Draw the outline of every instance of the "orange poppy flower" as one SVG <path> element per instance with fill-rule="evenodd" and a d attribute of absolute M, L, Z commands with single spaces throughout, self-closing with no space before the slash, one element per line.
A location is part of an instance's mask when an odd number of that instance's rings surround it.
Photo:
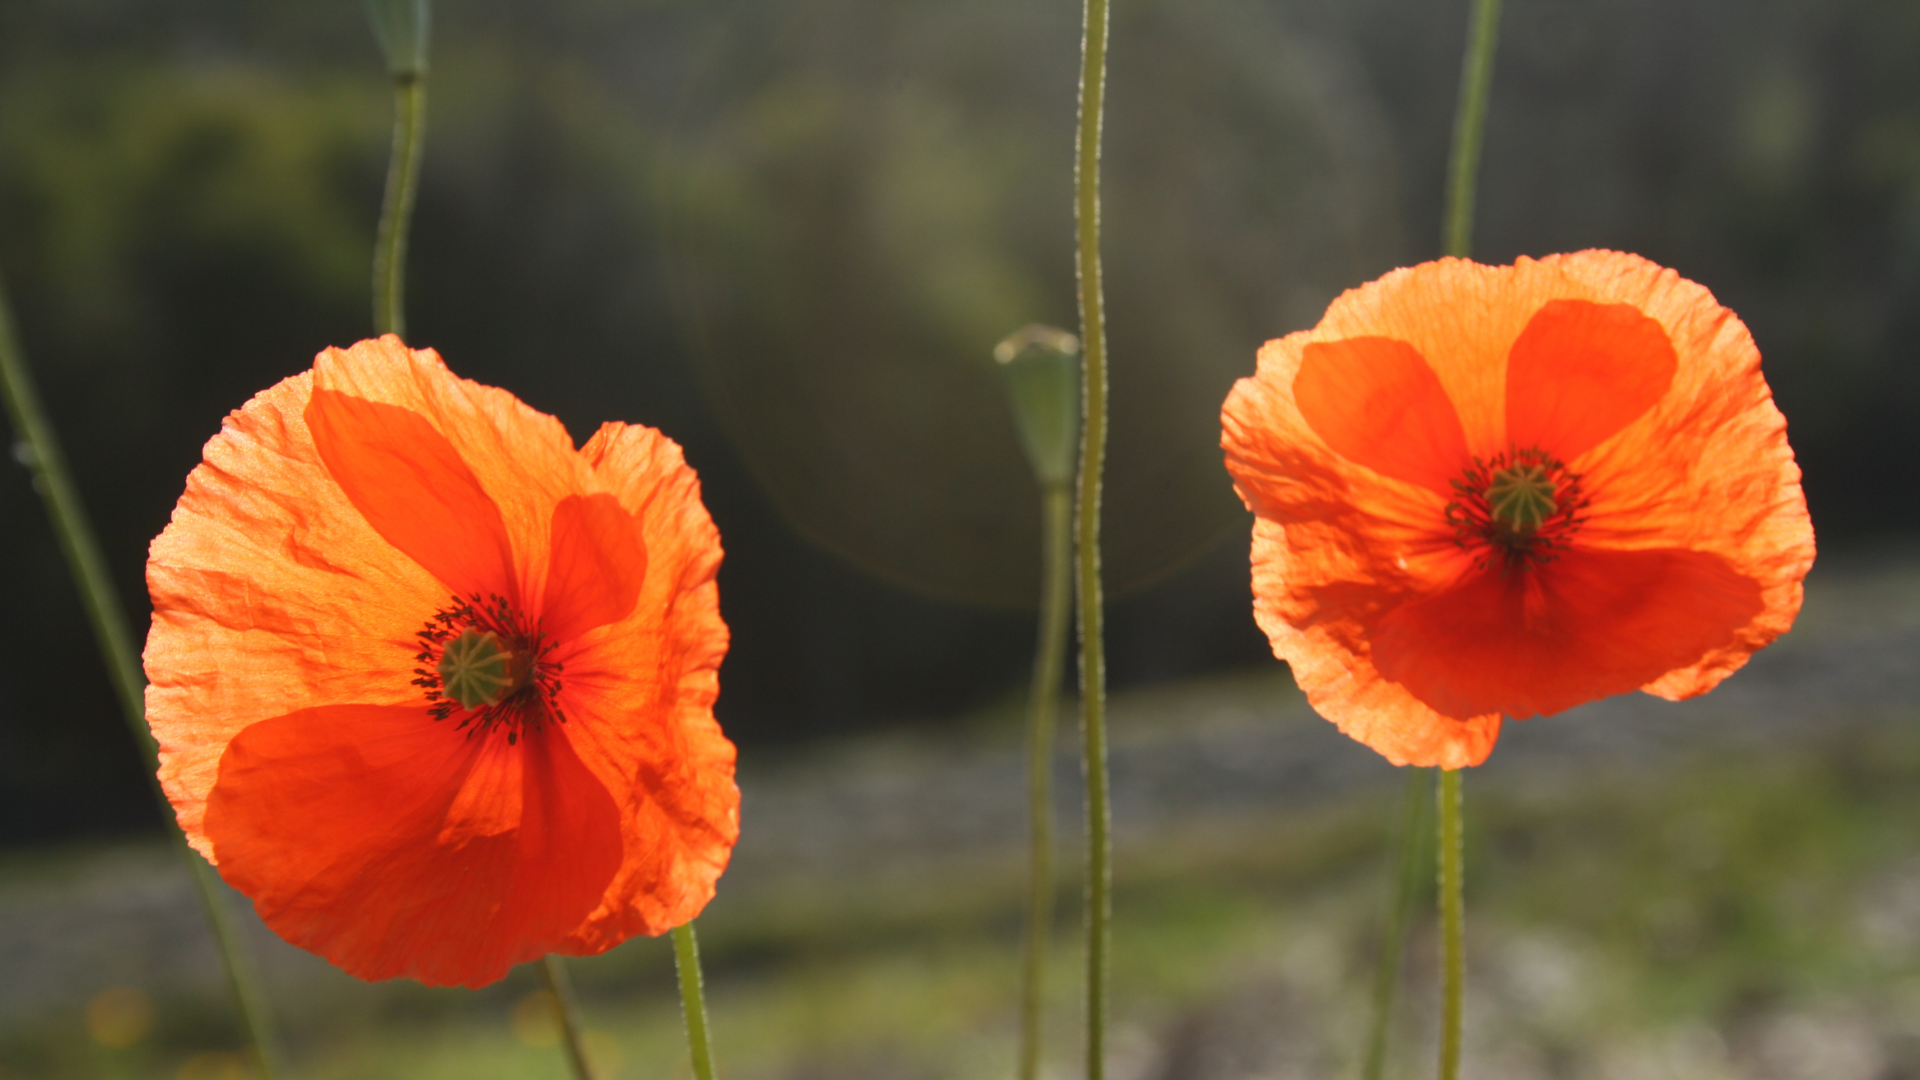
<path fill-rule="evenodd" d="M 1395 763 L 1456 768 L 1484 761 L 1506 716 L 1522 720 L 1637 688 L 1674 701 L 1705 693 L 1793 623 L 1815 547 L 1798 472 L 1747 329 L 1703 288 L 1635 255 L 1589 251 L 1497 268 L 1449 258 L 1394 272 L 1337 298 L 1317 327 L 1264 345 L 1254 377 L 1240 380 L 1223 406 L 1223 449 L 1239 495 L 1255 515 L 1252 556 L 1256 619 L 1320 714 Z"/>
<path fill-rule="evenodd" d="M 545 953 L 596 954 L 636 934 L 659 934 L 692 918 L 710 898 L 739 832 L 733 749 L 711 715 L 728 634 L 717 608 L 718 538 L 678 446 L 650 428 L 607 423 L 579 450 L 560 423 L 501 391 L 454 377 L 432 350 L 412 351 L 393 336 L 321 353 L 312 370 L 281 381 L 229 416 L 194 472 L 147 565 L 154 617 L 145 652 L 148 720 L 160 746 L 160 778 L 189 840 L 282 936 L 366 980 L 408 975 L 428 984 L 482 985 Z"/>

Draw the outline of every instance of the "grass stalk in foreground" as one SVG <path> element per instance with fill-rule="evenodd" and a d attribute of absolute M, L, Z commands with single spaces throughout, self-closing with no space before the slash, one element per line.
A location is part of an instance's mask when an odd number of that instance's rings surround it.
<path fill-rule="evenodd" d="M 1370 1035 L 1362 1073 L 1364 1080 L 1382 1080 L 1391 1032 L 1391 1021 L 1412 913 L 1420 891 L 1421 879 L 1428 869 L 1430 816 L 1434 804 L 1433 771 L 1428 768 L 1410 768 L 1407 773 L 1403 817 L 1400 829 L 1398 867 L 1394 891 L 1386 918 L 1375 974 Z"/>
<path fill-rule="evenodd" d="M 673 929 L 672 934 L 684 1018 L 695 1080 L 715 1080 L 715 1075 L 703 989 L 703 981 L 696 934 L 691 921 Z"/>
<path fill-rule="evenodd" d="M 1086 1080 L 1104 1079 L 1111 880 L 1107 757 L 1104 704 L 1103 604 L 1100 559 L 1100 507 L 1107 424 L 1107 376 L 1100 241 L 1099 167 L 1109 16 L 1108 0 L 1084 0 L 1083 56 L 1076 141 L 1076 200 L 1077 268 L 1083 351 L 1083 427 L 1077 494 L 1076 559 L 1080 639 L 1083 754 L 1086 794 Z"/>
<path fill-rule="evenodd" d="M 265 1080 L 273 1080 L 281 1070 L 270 1012 L 210 866 L 187 842 L 157 777 L 157 747 L 144 719 L 144 677 L 125 614 L 50 422 L 41 405 L 16 339 L 3 286 L 0 282 L 0 384 L 23 461 L 30 468 L 81 596 L 130 732 L 146 765 L 146 773 L 175 847 L 188 868 L 226 968 L 230 990 Z"/>
<path fill-rule="evenodd" d="M 395 121 L 391 159 L 376 239 L 373 278 L 374 321 L 377 334 L 391 333 L 406 339 L 404 292 L 408 236 L 416 195 L 424 132 L 425 104 L 425 72 L 421 70 L 399 70 L 392 75 L 395 92 Z"/>
<path fill-rule="evenodd" d="M 1028 733 L 1028 774 L 1030 829 L 1030 885 L 1023 962 L 1019 1080 L 1038 1080 L 1040 1066 L 1045 963 L 1055 904 L 1051 771 L 1055 726 L 1069 620 L 1068 612 L 1071 595 L 1071 493 L 1063 483 L 1043 488 L 1043 570 L 1041 615 L 1030 701 Z"/>
<path fill-rule="evenodd" d="M 1438 1075 L 1441 1080 L 1457 1080 L 1462 1038 L 1462 1004 L 1464 972 L 1463 901 L 1463 831 L 1461 819 L 1461 770 L 1442 770 L 1438 787 L 1438 885 L 1442 924 L 1443 978 L 1442 1024 Z"/>
<path fill-rule="evenodd" d="M 583 1028 L 579 1020 L 577 1003 L 561 957 L 550 953 L 540 961 L 539 967 L 542 984 L 553 1004 L 554 1017 L 572 1074 L 577 1080 L 593 1080 L 594 1075 L 586 1054 L 582 1034 Z"/>

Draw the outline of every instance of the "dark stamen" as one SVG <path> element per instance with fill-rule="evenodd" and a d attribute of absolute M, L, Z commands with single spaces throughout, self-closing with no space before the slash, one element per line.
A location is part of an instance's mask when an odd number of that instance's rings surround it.
<path fill-rule="evenodd" d="M 506 728 L 509 745 L 515 745 L 523 729 L 536 728 L 548 721 L 567 722 L 557 703 L 561 688 L 560 665 L 544 659 L 555 643 L 536 625 L 531 626 L 500 594 L 454 597 L 449 605 L 430 617 L 416 636 L 421 646 L 412 684 L 421 687 L 435 722 L 459 715 L 456 730 L 468 730 L 468 737 L 500 727 Z M 464 641 L 463 649 L 490 637 L 494 647 L 513 657 L 512 674 L 496 699 L 462 688 L 471 707 L 448 695 L 444 682 L 448 645 Z"/>
<path fill-rule="evenodd" d="M 1446 520 L 1454 528 L 1456 541 L 1462 548 L 1481 549 L 1476 564 L 1482 569 L 1492 569 L 1497 562 L 1503 574 L 1529 570 L 1554 560 L 1586 519 L 1585 512 L 1591 501 L 1581 489 L 1581 477 L 1568 471 L 1561 461 L 1535 447 L 1506 451 L 1486 461 L 1476 456 L 1462 478 L 1451 482 L 1457 497 L 1446 506 Z"/>

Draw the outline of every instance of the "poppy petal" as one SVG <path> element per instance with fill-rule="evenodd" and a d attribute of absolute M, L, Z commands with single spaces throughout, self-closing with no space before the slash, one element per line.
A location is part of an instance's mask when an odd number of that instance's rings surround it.
<path fill-rule="evenodd" d="M 1392 479 L 1331 452 L 1307 424 L 1291 395 L 1308 335 L 1298 334 L 1268 344 L 1260 351 L 1258 375 L 1238 382 L 1223 409 L 1223 445 L 1236 490 L 1255 515 L 1252 552 L 1255 617 L 1315 708 L 1345 732 L 1398 764 L 1459 768 L 1483 761 L 1500 730 L 1500 715 L 1445 718 L 1372 670 L 1364 639 L 1372 620 L 1392 604 L 1443 588 L 1470 565 L 1443 524 L 1445 499 L 1430 489 Z"/>
<path fill-rule="evenodd" d="M 623 855 L 615 802 L 556 726 L 530 729 L 512 746 L 497 732 L 468 735 L 414 707 L 335 706 L 302 710 L 248 726 L 235 737 L 223 757 L 205 823 L 225 879 L 252 898 L 264 921 L 280 935 L 366 980 L 408 975 L 431 985 L 483 985 L 501 978 L 512 965 L 550 953 L 599 902 Z"/>
<path fill-rule="evenodd" d="M 1678 547 L 1715 554 L 1760 585 L 1763 607 L 1732 640 L 1645 686 L 1649 692 L 1675 699 L 1706 692 L 1791 627 L 1802 603 L 1802 583 L 1816 555 L 1815 537 L 1785 424 L 1762 373 L 1760 354 L 1744 324 L 1704 287 L 1637 256 L 1592 250 L 1543 260 L 1601 301 L 1631 304 L 1661 325 L 1680 359 L 1671 387 L 1658 404 L 1574 464 L 1592 498 L 1579 538 L 1592 547 L 1639 548 Z"/>
<path fill-rule="evenodd" d="M 1399 765 L 1461 768 L 1482 763 L 1495 745 L 1503 720 L 1498 713 L 1460 717 L 1444 716 L 1374 670 L 1363 641 L 1371 620 L 1380 616 L 1384 598 L 1397 593 L 1357 584 L 1334 552 L 1334 529 L 1327 529 L 1328 536 L 1298 537 L 1299 527 L 1286 528 L 1264 517 L 1254 522 L 1253 571 L 1256 622 L 1267 633 L 1276 656 L 1287 662 L 1312 707 L 1344 733 Z"/>
<path fill-rule="evenodd" d="M 1555 295 L 1546 282 L 1525 279 L 1462 259 L 1445 259 L 1398 271 L 1336 297 L 1319 324 L 1306 334 L 1311 341 L 1326 341 L 1364 337 L 1384 337 L 1408 343 L 1431 367 L 1453 405 L 1471 453 L 1486 457 L 1506 449 L 1505 386 L 1508 347 L 1541 304 Z"/>
<path fill-rule="evenodd" d="M 466 380 L 451 373 L 434 350 L 412 350 L 391 335 L 344 349 L 329 349 L 319 355 L 314 367 L 314 386 L 420 413 L 445 437 L 499 509 L 520 574 L 520 597 L 542 597 L 553 508 L 566 496 L 596 491 L 590 471 L 559 421 L 526 405 L 507 391 Z"/>
<path fill-rule="evenodd" d="M 1669 390 L 1678 364 L 1674 347 L 1659 323 L 1628 303 L 1603 304 L 1581 299 L 1551 300 L 1540 308 L 1511 347 L 1507 378 L 1507 421 L 1510 441 L 1516 446 L 1539 448 L 1570 462 L 1607 439 L 1653 407 Z"/>
<path fill-rule="evenodd" d="M 1467 467 L 1469 455 L 1460 421 L 1441 383 L 1419 352 L 1405 342 L 1379 336 L 1306 343 L 1292 391 L 1302 417 L 1336 453 L 1383 474 L 1451 496 L 1451 483 Z"/>
<path fill-rule="evenodd" d="M 551 559 L 541 611 L 542 628 L 554 640 L 567 641 L 594 628 L 623 619 L 634 609 L 646 574 L 647 551 L 634 517 L 612 495 L 566 496 L 553 510 Z"/>
<path fill-rule="evenodd" d="M 1343 555 L 1363 559 L 1368 566 L 1390 577 L 1400 573 L 1396 566 L 1432 547 L 1438 535 L 1430 524 L 1444 515 L 1445 496 L 1427 486 L 1415 484 L 1350 459 L 1328 446 L 1295 400 L 1293 390 L 1306 363 L 1308 334 L 1294 334 L 1261 348 L 1257 375 L 1238 381 L 1222 409 L 1222 445 L 1238 494 L 1254 514 L 1284 520 L 1324 522 L 1336 517 L 1367 534 L 1372 543 L 1344 546 Z M 1285 438 L 1262 437 L 1272 431 L 1285 432 Z"/>
<path fill-rule="evenodd" d="M 628 858 L 598 907 L 560 951 L 581 955 L 601 952 L 635 933 L 657 935 L 694 917 L 710 899 L 739 833 L 739 793 L 733 779 L 735 752 L 713 717 L 719 667 L 728 646 L 728 629 L 720 617 L 715 579 L 722 555 L 717 532 L 700 501 L 698 481 L 674 442 L 645 427 L 608 423 L 580 451 L 641 527 L 648 562 L 638 600 L 627 617 L 581 636 L 565 656 L 567 727 L 582 758 L 618 798 Z"/>
<path fill-rule="evenodd" d="M 1728 644 L 1763 608 L 1761 585 L 1715 554 L 1678 549 L 1618 551 L 1575 548 L 1553 562 L 1521 574 L 1474 571 L 1449 590 L 1384 612 L 1369 634 L 1376 670 L 1443 715 L 1462 716 L 1498 712 L 1517 719 L 1558 712 L 1588 701 L 1633 690 Z"/>
<path fill-rule="evenodd" d="M 506 530 L 498 508 L 449 441 L 420 414 L 404 408 L 316 388 L 304 414 L 318 453 L 337 483 L 377 532 L 402 553 L 427 569 L 457 596 L 503 595 L 518 600 L 518 582 Z"/>
<path fill-rule="evenodd" d="M 202 828 L 205 802 L 227 742 L 245 725 L 310 706 L 352 703 L 394 704 L 419 702 L 419 688 L 407 684 L 415 665 L 415 631 L 447 598 L 446 587 L 416 562 L 399 557 L 348 499 L 322 462 L 303 419 L 313 380 L 305 372 L 274 385 L 229 416 L 189 478 L 168 527 L 152 543 L 146 574 L 154 612 L 143 658 L 147 676 L 146 717 L 160 748 L 160 778 L 190 843 L 205 856 L 213 855 Z"/>

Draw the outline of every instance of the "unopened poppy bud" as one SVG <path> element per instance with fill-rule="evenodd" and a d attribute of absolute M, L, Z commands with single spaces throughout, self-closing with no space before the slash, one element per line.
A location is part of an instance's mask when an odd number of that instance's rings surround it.
<path fill-rule="evenodd" d="M 420 77 L 426 74 L 430 17 L 428 0 L 365 0 L 366 9 L 376 37 L 387 61 L 389 72 L 396 78 Z"/>
<path fill-rule="evenodd" d="M 993 353 L 1006 381 L 1021 442 L 1038 481 L 1045 487 L 1066 484 L 1072 474 L 1079 431 L 1079 340 L 1072 334 L 1060 329 L 1034 323 L 1010 335 L 998 344 Z"/>

